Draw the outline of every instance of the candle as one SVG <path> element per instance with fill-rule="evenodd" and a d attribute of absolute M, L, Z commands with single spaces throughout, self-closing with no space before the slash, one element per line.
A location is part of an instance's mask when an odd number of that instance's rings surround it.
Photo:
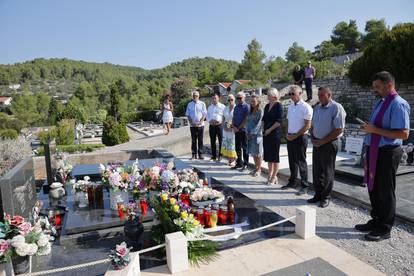
<path fill-rule="evenodd" d="M 228 210 L 227 206 L 223 205 L 221 206 L 220 207 L 220 216 L 219 214 L 220 219 L 220 223 L 223 225 L 225 225 L 227 223 L 228 215 Z"/>
<path fill-rule="evenodd" d="M 61 214 L 55 214 L 55 226 L 61 226 Z"/>
<path fill-rule="evenodd" d="M 201 208 L 197 210 L 197 219 L 200 223 L 200 224 L 204 226 L 205 224 L 204 214 L 204 210 Z"/>
<path fill-rule="evenodd" d="M 218 211 L 214 210 L 211 212 L 210 223 L 210 224 L 212 228 L 217 227 L 218 217 L 217 212 Z"/>
<path fill-rule="evenodd" d="M 182 203 L 188 206 L 190 206 L 190 199 L 189 201 L 190 197 L 189 194 L 184 194 L 184 193 L 180 195 L 180 199 Z"/>
<path fill-rule="evenodd" d="M 140 206 L 142 215 L 144 215 L 144 217 L 147 213 L 147 209 L 148 207 L 146 199 L 141 199 L 140 202 Z"/>
<path fill-rule="evenodd" d="M 123 208 L 124 210 L 124 205 L 122 203 L 118 203 L 118 215 L 121 220 L 125 219 L 124 218 L 124 212 Z"/>
<path fill-rule="evenodd" d="M 205 223 L 206 227 L 211 227 L 211 209 L 207 207 L 206 209 L 205 207 L 204 215 Z"/>

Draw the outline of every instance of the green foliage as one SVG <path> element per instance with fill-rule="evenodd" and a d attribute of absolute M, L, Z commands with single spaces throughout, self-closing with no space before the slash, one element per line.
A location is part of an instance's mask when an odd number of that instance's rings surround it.
<path fill-rule="evenodd" d="M 369 46 L 374 45 L 380 38 L 382 34 L 389 31 L 387 27 L 386 26 L 385 19 L 376 20 L 374 19 L 370 19 L 372 20 L 367 21 L 365 27 L 365 35 L 363 35 L 362 40 L 362 48 L 365 49 Z"/>
<path fill-rule="evenodd" d="M 212 241 L 206 240 L 204 241 L 193 241 L 188 243 L 188 257 L 191 264 L 191 265 L 195 266 L 199 266 L 201 264 L 199 263 L 207 264 L 212 261 L 216 260 L 218 258 L 218 254 L 217 252 L 219 248 L 218 243 Z"/>
<path fill-rule="evenodd" d="M 181 100 L 181 99 L 191 97 L 191 92 L 193 88 L 193 85 L 190 79 L 186 78 L 179 78 L 181 79 L 176 79 L 171 85 L 170 89 L 172 94 L 172 99 L 174 103 L 174 104 L 178 104 Z"/>
<path fill-rule="evenodd" d="M 41 144 L 43 145 L 48 143 L 48 141 L 50 141 L 56 138 L 57 136 L 57 131 L 55 126 L 47 131 L 40 131 L 38 134 L 38 138 Z"/>
<path fill-rule="evenodd" d="M 178 104 L 175 105 L 175 116 L 185 116 L 186 108 L 188 104 L 192 99 L 190 97 L 186 97 L 186 98 L 181 99 Z"/>
<path fill-rule="evenodd" d="M 317 60 L 325 60 L 330 58 L 331 57 L 343 55 L 346 53 L 345 47 L 344 45 L 340 43 L 336 45 L 331 41 L 329 39 L 328 41 L 324 41 L 319 45 L 315 47 L 315 50 L 314 55 Z"/>
<path fill-rule="evenodd" d="M 261 81 L 266 81 L 266 77 L 264 59 L 266 58 L 266 54 L 262 51 L 262 47 L 260 43 L 255 39 L 254 39 L 247 45 L 247 49 L 244 53 L 244 57 L 236 73 L 236 77 L 239 79 L 245 79 Z"/>
<path fill-rule="evenodd" d="M 59 145 L 73 145 L 75 141 L 75 120 L 71 119 L 64 119 L 59 122 L 57 127 L 56 130 L 56 143 Z"/>
<path fill-rule="evenodd" d="M 49 105 L 48 112 L 48 118 L 49 124 L 54 125 L 55 125 L 60 112 L 62 112 L 63 108 L 64 108 L 62 104 L 54 98 L 52 98 Z"/>
<path fill-rule="evenodd" d="M 303 64 L 305 63 L 312 58 L 312 55 L 310 51 L 306 51 L 303 47 L 299 46 L 297 42 L 294 42 L 290 48 L 288 50 L 286 54 L 286 60 L 295 63 Z"/>
<path fill-rule="evenodd" d="M 121 118 L 121 122 L 125 124 L 133 122 L 137 122 L 142 120 L 145 121 L 155 121 L 156 119 L 156 111 L 152 110 L 144 110 L 146 111 L 134 112 L 126 112 L 122 114 Z"/>
<path fill-rule="evenodd" d="M 14 116 L 18 119 L 23 122 L 25 126 L 30 126 L 37 122 L 41 119 L 41 115 L 38 112 L 37 102 L 36 97 L 27 93 L 25 93 L 22 95 L 17 97 L 12 101 L 11 110 Z"/>
<path fill-rule="evenodd" d="M 398 82 L 409 82 L 414 80 L 414 23 L 407 23 L 394 26 L 391 31 L 382 33 L 382 34 L 375 44 L 371 45 L 364 51 L 364 55 L 360 58 L 352 63 L 349 70 L 349 76 L 353 82 L 363 85 L 369 85 L 373 74 L 377 72 L 385 70 L 391 72 L 395 77 Z"/>
<path fill-rule="evenodd" d="M 356 20 L 350 20 L 349 23 L 343 21 L 338 23 L 335 27 L 332 32 L 331 39 L 333 44 L 337 46 L 342 44 L 345 48 L 348 53 L 352 53 L 356 52 L 360 45 L 361 39 L 361 34 L 358 30 L 357 23 L 356 25 Z"/>
<path fill-rule="evenodd" d="M 107 146 L 113 146 L 119 144 L 125 143 L 125 142 L 129 141 L 129 138 L 125 124 L 117 122 L 114 117 L 110 116 L 107 116 L 106 120 L 103 125 L 102 143 L 106 145 Z"/>
<path fill-rule="evenodd" d="M 326 77 L 339 76 L 341 76 L 345 74 L 345 69 L 343 66 L 336 63 L 330 60 L 322 60 L 324 61 L 314 62 L 313 61 L 312 66 L 314 66 L 316 71 L 316 78 L 318 79 Z"/>
<path fill-rule="evenodd" d="M 12 129 L 3 129 L 5 130 L 0 130 L 0 139 L 13 139 L 13 140 L 18 138 L 18 132 L 16 130 Z"/>
<path fill-rule="evenodd" d="M 73 119 L 78 123 L 85 123 L 87 120 L 86 116 L 87 116 L 85 111 L 79 103 L 75 102 L 80 100 L 76 98 L 72 98 L 71 100 L 59 114 L 58 112 L 57 120 L 60 121 L 64 119 Z"/>
<path fill-rule="evenodd" d="M 14 117 L 2 112 L 0 112 L 0 130 L 3 129 L 13 129 L 17 131 L 18 133 L 23 127 L 24 123 L 20 120 Z"/>
<path fill-rule="evenodd" d="M 61 152 L 70 153 L 92 152 L 98 149 L 103 148 L 106 146 L 102 144 L 78 144 L 76 145 L 57 145 L 56 147 L 57 151 Z M 41 146 L 37 151 L 37 155 L 44 155 L 44 150 Z"/>

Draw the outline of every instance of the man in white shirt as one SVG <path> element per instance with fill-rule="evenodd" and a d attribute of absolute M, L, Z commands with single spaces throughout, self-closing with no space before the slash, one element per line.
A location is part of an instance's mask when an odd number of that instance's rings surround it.
<path fill-rule="evenodd" d="M 195 90 L 192 94 L 193 99 L 187 106 L 185 115 L 186 115 L 189 121 L 190 125 L 191 136 L 192 142 L 192 159 L 196 159 L 198 154 L 199 159 L 204 159 L 203 154 L 203 143 L 204 123 L 207 113 L 206 107 L 205 103 L 199 100 L 199 92 Z"/>
<path fill-rule="evenodd" d="M 287 115 L 288 123 L 287 146 L 290 172 L 290 176 L 288 184 L 282 187 L 282 189 L 295 188 L 299 186 L 297 179 L 298 168 L 301 176 L 300 189 L 295 195 L 300 195 L 306 193 L 308 186 L 308 174 L 306 158 L 306 151 L 308 143 L 308 138 L 307 133 L 311 126 L 311 122 L 313 113 L 312 107 L 302 100 L 302 88 L 296 85 L 292 85 L 289 90 L 289 94 L 293 103 L 288 106 L 288 111 Z"/>
<path fill-rule="evenodd" d="M 223 128 L 222 128 L 224 113 L 225 105 L 220 102 L 220 95 L 216 93 L 212 97 L 212 104 L 208 107 L 207 114 L 207 120 L 209 123 L 209 131 L 211 147 L 211 156 L 212 154 L 211 160 L 216 160 L 221 161 L 221 150 L 223 134 Z M 217 152 L 216 141 L 218 138 L 219 147 Z"/>

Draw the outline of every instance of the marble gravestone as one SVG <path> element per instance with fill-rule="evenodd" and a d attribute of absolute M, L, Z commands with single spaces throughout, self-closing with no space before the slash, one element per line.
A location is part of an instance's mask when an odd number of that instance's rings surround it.
<path fill-rule="evenodd" d="M 12 215 L 20 215 L 26 218 L 30 217 L 34 205 L 37 199 L 35 187 L 35 182 L 32 157 L 28 157 L 18 163 L 16 166 L 0 179 L 0 200 L 1 198 L 0 211 L 2 217 L 4 213 Z"/>

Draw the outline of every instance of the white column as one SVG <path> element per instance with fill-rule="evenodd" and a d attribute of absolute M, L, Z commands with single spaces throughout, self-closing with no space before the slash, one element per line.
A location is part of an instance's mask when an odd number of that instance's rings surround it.
<path fill-rule="evenodd" d="M 172 274 L 183 271 L 187 270 L 189 266 L 188 258 L 187 239 L 183 233 L 180 231 L 178 232 L 172 233 L 165 235 L 166 245 L 167 265 L 169 269 Z"/>
<path fill-rule="evenodd" d="M 308 206 L 303 206 L 296 208 L 295 230 L 295 233 L 299 236 L 304 239 L 307 239 L 315 236 L 316 224 L 316 209 L 312 208 Z"/>
<path fill-rule="evenodd" d="M 0 263 L 0 276 L 13 276 L 15 275 L 13 269 L 11 261 L 10 261 L 6 263 Z"/>

